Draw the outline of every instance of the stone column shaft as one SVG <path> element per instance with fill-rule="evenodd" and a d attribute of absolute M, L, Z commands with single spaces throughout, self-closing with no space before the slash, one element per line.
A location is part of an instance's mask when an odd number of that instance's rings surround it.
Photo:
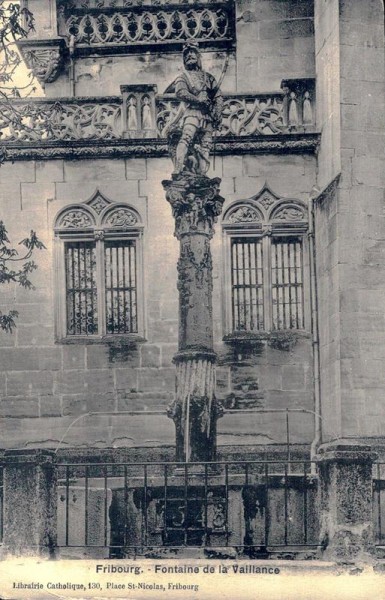
<path fill-rule="evenodd" d="M 179 318 L 179 350 L 174 359 L 177 367 L 176 376 L 176 399 L 168 414 L 173 418 L 176 428 L 176 457 L 178 461 L 209 461 L 215 459 L 216 439 L 216 423 L 219 413 L 215 398 L 215 368 L 216 356 L 213 350 L 212 297 L 212 262 L 210 246 L 210 240 L 213 234 L 213 225 L 222 208 L 223 200 L 218 194 L 220 180 L 189 174 L 163 183 L 166 193 L 166 197 L 172 207 L 176 225 L 175 234 L 180 242 L 180 256 L 178 264 Z"/>
<path fill-rule="evenodd" d="M 180 239 L 180 257 L 178 263 L 179 316 L 179 351 L 194 347 L 211 349 L 213 345 L 212 316 L 212 262 L 209 238 L 204 234 L 191 234 L 182 235 Z"/>

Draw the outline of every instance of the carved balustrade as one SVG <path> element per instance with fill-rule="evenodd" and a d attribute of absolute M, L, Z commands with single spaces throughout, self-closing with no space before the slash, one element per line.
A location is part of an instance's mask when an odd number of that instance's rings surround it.
<path fill-rule="evenodd" d="M 179 102 L 174 95 L 156 95 L 156 85 L 126 85 L 121 87 L 122 96 L 85 98 L 39 99 L 14 101 L 12 106 L 3 105 L 0 117 L 1 142 L 54 142 L 87 140 L 91 141 L 124 139 L 161 138 L 164 127 L 178 111 Z M 310 84 L 299 92 L 290 91 L 289 95 L 284 92 L 249 95 L 225 95 L 221 130 L 217 132 L 217 138 L 257 136 L 275 136 L 282 134 L 305 132 L 314 132 L 314 82 L 310 79 Z"/>
<path fill-rule="evenodd" d="M 79 98 L 73 99 L 67 98 L 52 100 L 34 99 L 30 101 L 15 101 L 10 105 L 4 104 L 0 113 L 0 124 L 1 142 L 15 142 L 30 143 L 39 142 L 91 140 L 112 140 L 122 137 L 121 118 L 122 97 L 110 97 L 108 98 Z"/>
<path fill-rule="evenodd" d="M 76 53 L 87 54 L 96 46 L 103 53 L 108 53 L 112 47 L 124 46 L 127 51 L 134 52 L 146 45 L 155 43 L 167 46 L 179 46 L 189 39 L 193 39 L 204 45 L 218 48 L 234 44 L 235 37 L 235 7 L 234 0 L 224 0 L 193 2 L 176 0 L 169 4 L 166 0 L 107 0 L 101 3 L 94 0 L 58 0 L 58 27 L 59 35 L 68 38 L 73 35 Z"/>

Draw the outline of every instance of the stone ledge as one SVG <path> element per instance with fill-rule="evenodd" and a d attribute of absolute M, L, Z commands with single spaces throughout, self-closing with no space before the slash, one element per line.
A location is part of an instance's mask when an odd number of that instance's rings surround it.
<path fill-rule="evenodd" d="M 168 157 L 167 140 L 159 138 L 137 140 L 133 139 L 80 141 L 62 142 L 30 142 L 26 143 L 4 142 L 0 149 L 0 156 L 6 161 L 41 160 L 65 159 L 72 160 L 91 158 L 147 158 Z M 295 134 L 291 133 L 278 135 L 217 138 L 215 142 L 215 155 L 222 155 L 265 154 L 270 153 L 274 154 L 291 153 L 317 153 L 320 141 L 320 133 L 307 133 Z"/>
<path fill-rule="evenodd" d="M 306 338 L 310 338 L 311 334 L 305 330 L 294 330 L 259 331 L 253 332 L 235 332 L 228 334 L 223 337 L 223 340 L 226 344 L 243 347 L 261 347 L 268 345 L 274 348 L 282 350 L 291 350 L 295 345 L 299 339 Z"/>
<path fill-rule="evenodd" d="M 342 439 L 327 443 L 326 443 L 319 447 L 316 460 L 323 463 L 328 462 L 352 462 L 356 463 L 369 462 L 374 462 L 379 455 L 373 451 L 370 445 L 358 443 L 353 440 L 346 439 Z"/>
<path fill-rule="evenodd" d="M 18 466 L 22 467 L 25 465 L 40 465 L 53 464 L 56 460 L 56 455 L 54 451 L 41 449 L 29 450 L 21 449 L 23 450 L 6 450 L 2 457 L 2 461 L 5 466 Z"/>
<path fill-rule="evenodd" d="M 125 335 L 108 335 L 100 337 L 81 336 L 60 338 L 55 341 L 56 344 L 61 345 L 94 345 L 103 344 L 109 346 L 116 346 L 120 347 L 127 346 L 135 346 L 139 344 L 147 342 L 147 339 L 137 334 L 127 334 Z"/>

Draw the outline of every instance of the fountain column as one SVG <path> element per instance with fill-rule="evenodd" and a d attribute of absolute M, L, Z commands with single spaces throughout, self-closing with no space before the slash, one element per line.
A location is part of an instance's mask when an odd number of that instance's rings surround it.
<path fill-rule="evenodd" d="M 214 223 L 221 212 L 224 200 L 219 194 L 220 179 L 187 173 L 163 182 L 167 201 L 170 203 L 175 221 L 175 234 L 180 243 L 180 254 L 177 267 L 178 273 L 179 309 L 179 340 L 178 351 L 174 358 L 176 366 L 176 398 L 169 410 L 169 415 L 174 421 L 176 429 L 176 461 L 210 461 L 215 459 L 216 449 L 216 423 L 221 410 L 215 399 L 215 375 L 216 355 L 213 349 L 212 282 L 212 262 L 210 244 L 214 231 Z"/>

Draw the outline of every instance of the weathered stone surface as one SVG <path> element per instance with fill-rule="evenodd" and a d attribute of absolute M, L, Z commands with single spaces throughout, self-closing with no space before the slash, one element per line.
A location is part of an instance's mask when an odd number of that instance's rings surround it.
<path fill-rule="evenodd" d="M 141 367 L 149 367 L 158 368 L 160 365 L 160 358 L 161 350 L 160 346 L 154 345 L 144 345 L 141 349 Z"/>
<path fill-rule="evenodd" d="M 85 346 L 69 345 L 71 346 L 63 346 L 62 350 L 63 352 L 63 370 L 76 369 L 80 369 L 84 368 L 85 364 Z"/>
<path fill-rule="evenodd" d="M 64 182 L 64 165 L 62 160 L 53 160 L 51 161 L 36 161 L 36 182 L 39 183 L 41 182 L 44 183 L 48 181 L 53 182 Z"/>
<path fill-rule="evenodd" d="M 40 367 L 39 362 L 39 356 L 30 349 L 22 348 L 2 348 L 0 355 L 0 367 L 2 371 L 30 371 L 39 370 Z"/>
<path fill-rule="evenodd" d="M 105 523 L 105 504 L 110 509 L 112 497 L 112 490 L 101 487 L 92 486 L 87 490 L 81 485 L 82 481 L 77 485 L 71 485 L 68 489 L 68 509 L 67 505 L 67 488 L 59 485 L 57 489 L 58 499 L 58 525 L 57 538 L 59 546 L 82 546 L 86 544 L 90 546 L 99 546 L 99 548 L 86 549 L 85 556 L 96 558 L 108 558 L 108 548 L 103 548 L 106 538 L 108 543 L 110 539 L 111 529 L 109 517 Z M 66 513 L 68 513 L 68 520 L 67 524 L 68 536 L 66 540 Z M 87 525 L 85 519 L 85 504 L 87 503 Z"/>
<path fill-rule="evenodd" d="M 122 390 L 128 392 L 132 391 L 136 391 L 138 386 L 138 370 L 131 368 L 116 368 L 115 371 L 115 384 L 117 390 Z"/>
<path fill-rule="evenodd" d="M 84 377 L 84 382 L 86 390 L 89 394 L 98 393 L 102 393 L 105 391 L 113 390 L 114 386 L 114 375 L 112 370 L 108 369 L 101 369 L 95 370 L 89 372 L 85 372 Z"/>
<path fill-rule="evenodd" d="M 314 27 L 313 20 L 309 18 L 305 19 L 295 20 L 286 20 L 266 22 L 260 33 L 260 39 L 271 39 L 297 37 L 301 37 L 312 36 L 314 33 Z"/>
<path fill-rule="evenodd" d="M 18 182 L 36 182 L 35 167 L 35 161 L 23 161 L 18 167 Z M 15 171 L 14 167 L 12 163 L 6 163 L 1 166 L 3 167 L 2 172 L 2 185 L 7 181 L 13 182 Z"/>
<path fill-rule="evenodd" d="M 64 417 L 70 415 L 77 416 L 83 414 L 87 412 L 87 397 L 83 394 L 74 395 L 70 395 L 64 394 L 62 397 L 62 413 Z"/>
<path fill-rule="evenodd" d="M 28 211 L 32 211 L 41 209 L 46 204 L 47 200 L 55 198 L 55 185 L 48 180 L 40 183 L 21 183 L 21 201 L 23 210 Z"/>
<path fill-rule="evenodd" d="M 46 371 L 36 372 L 38 371 L 28 372 L 21 371 L 17 372 L 13 372 L 11 371 L 7 373 L 7 392 L 9 396 L 29 396 L 41 393 L 46 394 L 52 393 L 53 387 L 53 373 Z"/>
<path fill-rule="evenodd" d="M 62 371 L 58 372 L 55 379 L 55 393 L 61 394 L 76 393 L 81 393 L 85 391 L 85 372 L 80 370 L 74 370 L 69 373 Z"/>
<path fill-rule="evenodd" d="M 62 413 L 61 398 L 53 395 L 47 396 L 41 396 L 39 400 L 39 405 L 40 409 L 39 416 L 42 417 L 56 417 L 61 416 Z"/>
<path fill-rule="evenodd" d="M 146 367 L 138 370 L 138 390 L 146 392 L 157 391 L 171 391 L 174 389 L 175 381 L 175 372 L 174 368 L 169 368 L 159 369 Z"/>
<path fill-rule="evenodd" d="M 320 478 L 321 503 L 320 534 L 320 542 L 324 549 L 323 557 L 343 562 L 352 562 L 360 560 L 368 560 L 374 549 L 372 510 L 372 463 L 376 456 L 371 450 L 370 446 L 352 444 L 351 440 L 338 440 L 320 447 L 318 457 L 318 470 Z"/>
<path fill-rule="evenodd" d="M 125 164 L 125 173 L 126 179 L 138 180 L 147 178 L 147 166 L 146 159 L 130 158 L 132 159 L 126 159 Z"/>
<path fill-rule="evenodd" d="M 65 181 L 71 183 L 75 181 L 83 182 L 84 181 L 113 180 L 125 179 L 125 166 L 123 161 L 117 161 L 100 159 L 100 160 L 93 162 L 79 160 L 75 161 L 64 161 L 64 167 Z"/>
<path fill-rule="evenodd" d="M 178 348 L 176 343 L 172 344 L 167 344 L 167 343 L 161 345 L 161 366 L 164 367 L 170 367 L 172 364 L 173 358 L 176 353 Z"/>
<path fill-rule="evenodd" d="M 53 467 L 54 453 L 43 450 L 34 451 L 22 450 L 13 450 L 5 453 L 4 462 L 4 492 L 6 498 L 12 498 L 12 502 L 5 502 L 4 525 L 4 536 L 3 540 L 5 555 L 22 556 L 39 556 L 52 557 L 56 543 L 57 493 L 56 489 L 57 483 L 56 474 Z"/>
<path fill-rule="evenodd" d="M 17 335 L 18 333 L 18 341 L 20 346 L 44 346 L 53 345 L 54 343 L 53 326 L 31 325 L 27 326 L 19 325 Z"/>
<path fill-rule="evenodd" d="M 0 403 L 0 417 L 7 417 L 17 418 L 26 417 L 32 417 L 34 418 L 39 417 L 39 401 L 37 397 L 31 397 L 25 398 L 25 396 L 16 396 L 8 397 L 6 396 L 1 398 Z"/>
<path fill-rule="evenodd" d="M 175 395 L 173 392 L 134 392 L 130 390 L 124 391 L 122 390 L 117 392 L 117 405 L 119 411 L 160 411 L 160 416 L 166 416 L 167 408 L 174 399 Z"/>
<path fill-rule="evenodd" d="M 39 366 L 41 370 L 45 371 L 56 371 L 62 369 L 62 348 L 58 347 L 51 348 L 40 348 L 35 351 L 38 353 L 39 359 Z"/>

